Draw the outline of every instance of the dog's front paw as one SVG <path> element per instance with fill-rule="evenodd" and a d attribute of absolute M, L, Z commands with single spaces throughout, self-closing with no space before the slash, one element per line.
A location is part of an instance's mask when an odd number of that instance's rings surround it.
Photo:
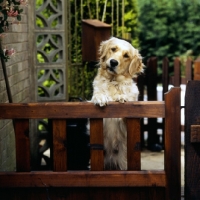
<path fill-rule="evenodd" d="M 109 98 L 106 96 L 102 94 L 97 94 L 93 96 L 91 100 L 95 105 L 99 105 L 101 107 L 106 106 L 108 104 Z"/>
<path fill-rule="evenodd" d="M 121 103 L 124 103 L 129 100 L 128 99 L 126 96 L 127 95 L 122 95 L 124 94 L 120 95 L 117 95 L 115 99 L 117 101 Z"/>

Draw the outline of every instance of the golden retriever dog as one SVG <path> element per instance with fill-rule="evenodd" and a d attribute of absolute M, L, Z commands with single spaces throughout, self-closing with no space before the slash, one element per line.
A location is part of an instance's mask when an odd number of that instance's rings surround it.
<path fill-rule="evenodd" d="M 135 76 L 143 71 L 143 67 L 142 58 L 137 49 L 134 48 L 131 44 L 124 40 L 113 37 L 108 40 L 101 43 L 99 51 L 100 55 L 100 59 L 98 72 L 93 82 L 93 95 L 91 101 L 96 105 L 102 106 L 106 106 L 110 101 L 116 101 L 122 103 L 129 101 L 137 101 L 139 92 L 137 87 L 133 80 Z M 105 169 L 110 170 L 127 170 L 127 133 L 125 120 L 121 118 L 105 118 L 103 122 L 104 128 L 104 149 L 105 153 L 104 158 L 104 165 Z"/>

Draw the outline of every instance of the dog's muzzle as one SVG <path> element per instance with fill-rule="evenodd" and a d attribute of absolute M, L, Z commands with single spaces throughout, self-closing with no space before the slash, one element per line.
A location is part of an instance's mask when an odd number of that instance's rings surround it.
<path fill-rule="evenodd" d="M 112 58 L 109 62 L 108 67 L 110 71 L 115 72 L 115 67 L 119 65 L 117 64 L 119 64 L 117 60 L 113 59 Z"/>

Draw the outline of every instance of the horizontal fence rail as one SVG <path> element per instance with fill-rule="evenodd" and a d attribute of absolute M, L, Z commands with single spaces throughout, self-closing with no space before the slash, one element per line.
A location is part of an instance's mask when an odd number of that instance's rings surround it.
<path fill-rule="evenodd" d="M 0 187 L 102 187 L 152 187 L 150 186 L 165 187 L 166 185 L 166 176 L 164 171 L 146 171 L 136 172 L 138 171 L 132 172 L 115 171 L 93 172 L 94 171 L 89 172 L 85 171 L 79 172 L 70 171 L 68 172 L 36 172 L 26 173 L 0 173 Z"/>
<path fill-rule="evenodd" d="M 92 103 L 86 102 L 73 102 L 60 103 L 62 102 L 56 103 L 28 103 L 20 104 L 16 103 L 10 104 L 5 104 L 7 103 L 0 104 L 0 119 L 25 119 L 30 118 L 28 119 L 50 118 L 54 119 L 61 118 L 59 119 L 76 118 L 108 118 L 129 117 L 133 118 L 134 117 L 146 117 L 150 118 L 159 117 L 165 117 L 165 105 L 163 101 L 145 101 L 147 102 L 141 101 L 137 102 L 116 103 L 118 102 L 109 102 L 109 106 L 103 107 L 96 106 Z"/>

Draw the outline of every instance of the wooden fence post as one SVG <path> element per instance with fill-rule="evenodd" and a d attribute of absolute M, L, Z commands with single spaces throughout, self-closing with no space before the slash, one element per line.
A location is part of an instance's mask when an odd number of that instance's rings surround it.
<path fill-rule="evenodd" d="M 200 81 L 189 81 L 187 85 L 186 91 L 185 102 L 185 199 L 188 200 L 199 200 L 200 194 L 200 188 L 199 184 L 200 176 L 199 170 L 200 162 L 200 144 L 197 142 L 191 141 L 192 127 L 192 125 L 200 125 Z M 199 135 L 199 132 L 196 133 Z"/>
<path fill-rule="evenodd" d="M 166 183 L 166 200 L 176 200 L 180 199 L 181 195 L 181 182 L 180 161 L 181 140 L 180 133 L 180 88 L 172 88 L 169 92 L 165 94 L 165 127 L 165 159 Z"/>

